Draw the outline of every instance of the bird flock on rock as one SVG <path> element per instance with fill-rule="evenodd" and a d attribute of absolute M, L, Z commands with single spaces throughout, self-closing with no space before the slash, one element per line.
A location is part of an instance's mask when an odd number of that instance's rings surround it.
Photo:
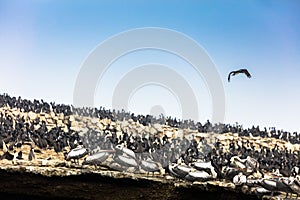
<path fill-rule="evenodd" d="M 254 127 L 245 129 L 239 124 L 232 125 L 226 124 L 213 124 L 207 120 L 204 124 L 190 120 L 179 120 L 175 118 L 161 116 L 157 118 L 151 115 L 147 116 L 121 111 L 92 108 L 76 108 L 72 106 L 45 102 L 41 100 L 29 101 L 3 94 L 0 98 L 0 144 L 2 151 L 1 160 L 26 160 L 32 163 L 36 158 L 36 154 L 40 154 L 45 150 L 52 150 L 58 154 L 63 152 L 65 160 L 78 166 L 89 165 L 95 166 L 96 171 L 99 167 L 106 167 L 110 169 L 124 172 L 160 174 L 166 176 L 171 176 L 188 181 L 227 180 L 239 187 L 243 185 L 254 188 L 258 197 L 267 194 L 273 195 L 283 192 L 287 194 L 296 194 L 300 193 L 299 167 L 300 163 L 300 150 L 298 146 L 300 139 L 300 135 L 296 132 L 292 133 L 281 130 L 277 130 L 273 127 L 267 128 Z M 22 151 L 22 146 L 28 146 L 28 152 Z M 215 140 L 211 140 L 213 134 Z"/>

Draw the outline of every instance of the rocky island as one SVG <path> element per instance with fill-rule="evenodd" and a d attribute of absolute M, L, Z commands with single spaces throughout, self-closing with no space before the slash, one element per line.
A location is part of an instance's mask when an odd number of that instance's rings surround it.
<path fill-rule="evenodd" d="M 197 199 L 201 198 L 210 199 L 275 199 L 288 197 L 297 198 L 300 192 L 299 167 L 299 134 L 280 130 L 255 127 L 244 129 L 242 125 L 214 124 L 208 121 L 203 124 L 189 120 L 179 120 L 175 118 L 162 116 L 158 117 L 139 115 L 123 111 L 109 110 L 102 108 L 76 108 L 72 106 L 62 104 L 48 103 L 41 100 L 32 101 L 3 94 L 0 99 L 0 181 L 2 186 L 1 193 L 9 199 L 152 199 Z"/>

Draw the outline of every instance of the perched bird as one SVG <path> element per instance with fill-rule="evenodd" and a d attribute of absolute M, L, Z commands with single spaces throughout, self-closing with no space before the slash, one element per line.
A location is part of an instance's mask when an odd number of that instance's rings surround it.
<path fill-rule="evenodd" d="M 4 153 L 8 152 L 8 148 L 4 141 L 2 141 L 3 145 L 2 143 L 3 151 Z"/>
<path fill-rule="evenodd" d="M 9 153 L 8 148 L 4 141 L 2 141 L 3 144 L 2 145 L 4 154 L 0 156 L 1 161 L 2 159 L 13 160 L 14 156 L 13 154 Z"/>
<path fill-rule="evenodd" d="M 188 174 L 188 172 L 183 174 L 185 175 L 183 176 L 182 176 L 175 171 L 175 167 L 177 167 L 177 164 L 171 163 L 168 165 L 168 170 L 170 174 L 176 177 L 182 178 Z"/>
<path fill-rule="evenodd" d="M 18 153 L 15 149 L 14 151 L 14 155 L 13 160 L 17 160 L 18 154 Z"/>
<path fill-rule="evenodd" d="M 287 178 L 289 179 L 284 179 L 282 180 L 282 184 L 284 184 L 288 189 L 286 191 L 286 199 L 288 195 L 288 193 L 293 193 L 297 195 L 296 199 L 298 199 L 298 198 L 300 191 L 300 183 L 297 177 L 296 178 L 292 177 Z"/>
<path fill-rule="evenodd" d="M 287 199 L 289 192 L 292 196 L 292 193 L 294 193 L 293 188 L 292 190 L 291 185 L 293 184 L 288 182 L 292 181 L 287 178 L 282 178 L 278 180 L 276 184 L 277 187 L 279 191 L 285 192 L 286 194 L 286 195 L 285 199 Z"/>
<path fill-rule="evenodd" d="M 188 175 L 189 172 L 196 171 L 195 169 L 191 167 L 184 164 L 179 164 L 181 165 L 178 165 L 173 169 L 175 172 L 176 173 L 179 175 L 181 176 L 179 177 L 184 177 Z"/>
<path fill-rule="evenodd" d="M 6 152 L 2 155 L 0 159 L 2 159 L 13 160 L 14 156 L 15 155 L 13 155 L 7 151 L 8 152 Z"/>
<path fill-rule="evenodd" d="M 31 161 L 35 159 L 34 149 L 31 145 L 31 148 L 28 156 L 28 160 Z"/>
<path fill-rule="evenodd" d="M 280 191 L 278 187 L 278 184 L 279 180 L 263 179 L 259 184 L 265 189 L 271 192 L 271 196 L 275 195 L 274 194 L 274 192 L 276 192 Z"/>
<path fill-rule="evenodd" d="M 200 171 L 196 170 L 197 171 L 192 171 L 188 173 L 189 174 L 185 176 L 185 179 L 191 181 L 205 181 L 211 179 L 212 177 L 211 175 L 204 171 Z"/>
<path fill-rule="evenodd" d="M 79 159 L 87 155 L 89 151 L 88 149 L 80 146 L 79 146 L 75 148 L 70 151 L 66 156 L 65 160 L 68 161 L 72 159 L 73 159 L 75 163 L 77 160 L 77 164 L 79 164 Z"/>
<path fill-rule="evenodd" d="M 217 174 L 218 175 L 213 166 L 211 161 L 207 162 L 196 162 L 192 165 L 197 169 L 203 171 L 205 171 L 211 175 L 212 175 L 213 178 L 217 178 Z"/>
<path fill-rule="evenodd" d="M 141 168 L 147 171 L 147 172 L 151 172 L 158 171 L 161 169 L 160 163 L 157 163 L 153 161 L 145 160 L 141 160 L 140 164 Z"/>
<path fill-rule="evenodd" d="M 249 156 L 248 155 L 246 159 L 242 159 L 237 156 L 232 156 L 234 157 L 231 157 L 230 161 L 230 165 L 235 166 L 233 167 L 237 167 L 241 169 L 246 169 L 252 171 L 257 171 L 259 168 L 259 164 L 257 160 Z"/>
<path fill-rule="evenodd" d="M 260 169 L 259 168 L 259 162 L 255 159 L 249 156 L 247 156 L 246 161 L 246 166 L 248 170 L 252 170 L 252 171 Z"/>
<path fill-rule="evenodd" d="M 135 154 L 133 150 L 132 152 L 132 150 L 122 146 L 123 145 L 117 145 L 115 148 L 115 149 L 117 152 L 117 153 L 121 154 L 125 154 L 125 155 L 130 157 L 136 159 L 136 155 Z"/>
<path fill-rule="evenodd" d="M 137 162 L 134 158 L 124 155 L 117 155 L 114 157 L 114 161 L 115 161 L 119 164 L 123 166 L 130 167 L 138 167 L 138 163 Z"/>
<path fill-rule="evenodd" d="M 264 195 L 270 195 L 271 193 L 272 192 L 262 187 L 257 187 L 254 192 L 256 195 L 260 197 Z"/>
<path fill-rule="evenodd" d="M 230 82 L 231 75 L 232 76 L 234 76 L 238 74 L 243 73 L 249 78 L 251 78 L 251 76 L 247 69 L 239 69 L 241 70 L 232 71 L 229 73 L 228 78 L 228 82 Z"/>
<path fill-rule="evenodd" d="M 193 172 L 197 171 L 197 170 L 191 167 L 184 164 L 176 164 L 172 163 L 168 165 L 168 171 L 169 171 L 171 175 L 176 176 L 174 177 L 184 178 L 190 173 L 188 172 Z"/>
<path fill-rule="evenodd" d="M 19 151 L 17 157 L 16 158 L 20 160 L 24 159 L 22 157 L 22 151 Z"/>
<path fill-rule="evenodd" d="M 110 151 L 111 152 L 113 153 L 115 151 L 111 150 L 104 150 L 100 151 L 94 154 L 90 155 L 84 159 L 83 164 L 91 164 L 97 166 L 97 165 L 101 165 L 103 161 L 104 162 L 109 156 Z"/>
<path fill-rule="evenodd" d="M 241 185 L 247 183 L 247 179 L 245 175 L 242 175 L 244 174 L 240 172 L 238 175 L 234 176 L 233 181 L 234 184 L 237 185 Z"/>
<path fill-rule="evenodd" d="M 241 172 L 241 169 L 239 168 L 224 166 L 222 169 L 222 173 L 225 175 L 223 175 L 225 179 L 229 180 L 233 180 L 233 178 Z"/>

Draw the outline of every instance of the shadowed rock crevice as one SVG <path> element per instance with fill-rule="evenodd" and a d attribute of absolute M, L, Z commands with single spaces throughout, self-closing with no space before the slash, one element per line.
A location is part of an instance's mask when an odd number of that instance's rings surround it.
<path fill-rule="evenodd" d="M 0 170 L 0 176 L 1 192 L 2 196 L 5 195 L 6 199 L 40 199 L 42 198 L 47 200 L 54 199 L 234 199 L 241 199 L 247 197 L 247 199 L 258 199 L 254 196 L 246 195 L 220 189 L 216 189 L 219 191 L 210 192 L 204 191 L 198 188 L 178 188 L 173 185 L 146 180 L 135 180 L 126 178 L 122 179 L 116 179 L 109 177 L 105 177 L 93 174 L 87 174 L 74 176 L 60 177 L 53 176 L 51 177 L 47 177 L 40 175 L 28 173 L 23 173 L 15 172 L 13 173 Z"/>

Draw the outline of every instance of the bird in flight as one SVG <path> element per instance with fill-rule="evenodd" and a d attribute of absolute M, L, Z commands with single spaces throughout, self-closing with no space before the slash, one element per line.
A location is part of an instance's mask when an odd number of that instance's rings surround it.
<path fill-rule="evenodd" d="M 228 76 L 228 82 L 230 82 L 230 77 L 233 76 L 237 75 L 238 74 L 243 73 L 249 78 L 251 78 L 251 76 L 247 69 L 238 69 L 240 70 L 232 71 L 230 72 Z"/>

